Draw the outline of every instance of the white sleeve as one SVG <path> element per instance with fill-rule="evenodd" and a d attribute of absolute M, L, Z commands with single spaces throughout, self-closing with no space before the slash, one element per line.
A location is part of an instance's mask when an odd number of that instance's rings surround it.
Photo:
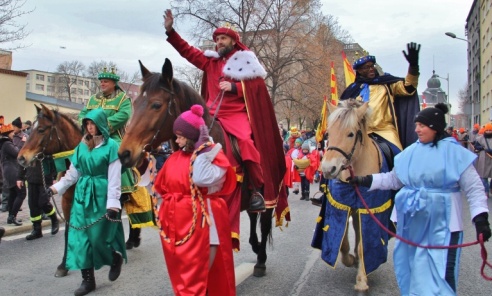
<path fill-rule="evenodd" d="M 120 197 L 121 195 L 121 169 L 122 165 L 119 159 L 117 159 L 109 164 L 108 173 L 108 180 L 107 199 L 107 203 L 106 208 L 116 208 L 121 209 Z"/>
<path fill-rule="evenodd" d="M 226 169 L 213 164 L 212 162 L 215 157 L 221 148 L 220 144 L 216 144 L 214 148 L 211 151 L 198 155 L 194 162 L 193 169 L 193 174 L 192 178 L 194 183 L 199 187 L 208 187 L 208 193 L 213 193 L 219 191 L 225 181 Z"/>
<path fill-rule="evenodd" d="M 472 163 L 460 176 L 459 185 L 461 189 L 465 192 L 469 205 L 470 212 L 472 220 L 476 215 L 484 212 L 488 212 L 487 196 L 481 179 Z"/>
<path fill-rule="evenodd" d="M 392 171 L 385 173 L 373 174 L 373 180 L 370 188 L 369 191 L 376 190 L 376 189 L 383 190 L 397 190 L 404 186 L 403 185 L 399 179 L 393 169 Z"/>
<path fill-rule="evenodd" d="M 80 176 L 80 175 L 76 168 L 71 164 L 65 175 L 57 182 L 53 185 L 52 185 L 55 189 L 59 195 L 61 195 L 71 186 L 76 183 Z"/>

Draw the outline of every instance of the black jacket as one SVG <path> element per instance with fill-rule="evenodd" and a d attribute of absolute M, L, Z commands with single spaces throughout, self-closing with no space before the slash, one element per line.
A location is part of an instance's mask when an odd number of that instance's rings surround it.
<path fill-rule="evenodd" d="M 11 139 L 7 137 L 3 136 L 0 139 L 1 162 L 3 170 L 3 176 L 4 184 L 9 188 L 16 186 L 17 177 L 20 167 L 17 161 L 17 157 L 19 150 L 17 147 L 15 147 Z"/>

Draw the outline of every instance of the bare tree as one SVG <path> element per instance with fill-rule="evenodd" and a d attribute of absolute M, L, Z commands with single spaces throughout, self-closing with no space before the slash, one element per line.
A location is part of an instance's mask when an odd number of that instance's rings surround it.
<path fill-rule="evenodd" d="M 466 85 L 458 91 L 458 112 L 456 113 L 464 113 L 465 107 L 469 103 L 468 88 L 468 84 L 464 84 Z"/>
<path fill-rule="evenodd" d="M 55 76 L 55 92 L 58 96 L 62 98 L 66 96 L 68 99 L 68 101 L 76 101 L 72 99 L 72 95 L 76 93 L 76 88 L 71 87 L 77 83 L 78 77 L 83 77 L 83 72 L 85 69 L 85 65 L 79 61 L 76 60 L 72 61 L 66 61 L 57 66 L 57 72 Z"/>
<path fill-rule="evenodd" d="M 188 66 L 184 66 L 182 67 L 177 67 L 174 69 L 175 73 L 175 76 L 179 79 L 187 83 L 194 89 L 198 92 L 200 93 L 201 89 L 202 83 L 203 72 L 195 67 Z"/>
<path fill-rule="evenodd" d="M 316 122 L 323 102 L 323 96 L 329 92 L 330 70 L 328 56 L 336 53 L 338 57 L 342 48 L 342 41 L 351 37 L 338 25 L 336 19 L 330 16 L 325 16 L 318 12 L 321 5 L 319 0 L 231 0 L 227 1 L 217 0 L 176 0 L 171 3 L 177 19 L 190 19 L 196 24 L 191 32 L 193 39 L 198 41 L 211 40 L 212 31 L 227 22 L 237 29 L 245 45 L 255 52 L 267 71 L 266 83 L 273 103 L 279 118 L 286 119 L 290 125 L 291 119 L 301 122 Z M 293 110 L 302 115 L 301 119 L 294 117 Z M 337 64 L 342 70 L 343 63 Z"/>
<path fill-rule="evenodd" d="M 24 6 L 27 0 L 0 0 L 0 44 L 9 43 L 14 43 L 24 39 L 28 36 L 30 32 L 26 30 L 27 24 L 21 24 L 17 23 L 17 20 L 24 15 L 30 14 L 35 9 L 29 10 L 24 10 Z M 4 48 L 8 50 L 23 48 L 27 46 L 23 45 L 14 45 L 12 48 Z"/>

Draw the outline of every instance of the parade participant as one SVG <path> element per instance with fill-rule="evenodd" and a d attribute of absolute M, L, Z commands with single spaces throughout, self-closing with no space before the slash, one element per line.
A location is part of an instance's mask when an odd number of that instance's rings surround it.
<path fill-rule="evenodd" d="M 289 132 L 289 136 L 287 140 L 288 146 L 289 144 L 289 149 L 291 149 L 295 147 L 295 141 L 302 136 L 301 135 L 301 134 L 297 128 L 298 127 L 291 127 Z M 302 139 L 300 139 L 300 140 L 302 144 Z"/>
<path fill-rule="evenodd" d="M 110 281 L 114 281 L 119 277 L 124 258 L 126 261 L 126 254 L 123 227 L 120 218 L 120 208 L 121 165 L 117 153 L 119 146 L 110 136 L 107 117 L 102 108 L 89 111 L 82 121 L 86 133 L 72 156 L 70 168 L 62 179 L 47 190 L 49 196 L 57 193 L 61 195 L 71 186 L 76 183 L 73 205 L 71 209 L 67 251 L 66 267 L 70 270 L 81 269 L 83 281 L 74 294 L 78 296 L 87 294 L 96 289 L 94 269 L 99 269 L 105 265 L 111 266 L 108 277 Z"/>
<path fill-rule="evenodd" d="M 2 168 L 1 159 L 0 160 L 0 176 L 1 192 L 2 196 L 1 201 L 2 206 L 1 207 L 1 212 L 6 212 L 8 211 L 7 207 L 8 201 L 8 190 L 5 185 L 3 181 L 3 172 Z M 0 115 L 0 131 L 4 124 L 4 116 L 2 115 Z"/>
<path fill-rule="evenodd" d="M 29 136 L 31 132 L 32 128 L 32 122 L 29 120 L 27 120 L 27 121 L 23 123 L 23 126 L 22 131 L 28 135 Z"/>
<path fill-rule="evenodd" d="M 22 122 L 20 117 L 18 117 L 13 121 L 12 122 L 12 126 L 14 130 L 13 143 L 19 150 L 22 149 L 23 146 L 26 141 L 28 136 L 27 134 L 23 132 L 22 127 Z"/>
<path fill-rule="evenodd" d="M 13 224 L 16 226 L 22 225 L 22 221 L 18 221 L 16 217 L 26 195 L 25 187 L 19 188 L 17 187 L 16 180 L 20 167 L 17 161 L 17 157 L 19 150 L 13 143 L 14 135 L 14 129 L 12 124 L 2 125 L 0 131 L 1 135 L 0 142 L 1 160 L 2 168 L 4 173 L 3 178 L 4 186 L 6 186 L 8 194 L 8 203 L 7 208 L 9 213 L 7 221 L 7 224 Z"/>
<path fill-rule="evenodd" d="M 473 152 L 475 151 L 474 143 L 477 138 L 480 129 L 480 125 L 476 123 L 476 124 L 473 125 L 473 127 L 472 131 L 469 136 L 469 140 L 468 145 L 469 150 Z"/>
<path fill-rule="evenodd" d="M 27 189 L 28 201 L 30 212 L 30 219 L 33 225 L 32 233 L 26 236 L 26 240 L 32 240 L 43 237 L 42 230 L 42 220 L 43 212 L 51 221 L 51 234 L 54 235 L 59 231 L 59 221 L 57 217 L 56 210 L 52 204 L 51 204 L 49 196 L 45 192 L 45 183 L 49 186 L 53 185 L 53 180 L 56 176 L 56 168 L 45 174 L 41 171 L 43 167 L 41 162 L 34 162 L 33 165 L 26 167 L 20 167 L 16 183 L 18 188 L 21 189 L 25 186 L 25 182 L 27 181 Z"/>
<path fill-rule="evenodd" d="M 234 266 L 227 204 L 222 197 L 232 192 L 236 185 L 235 174 L 219 144 L 212 144 L 209 139 L 208 130 L 203 119 L 203 106 L 193 105 L 190 110 L 183 113 L 174 121 L 173 130 L 177 137 L 176 142 L 180 149 L 169 156 L 156 178 L 155 189 L 162 197 L 159 213 L 159 220 L 161 231 L 161 240 L 168 272 L 175 295 L 235 295 L 235 285 Z"/>
<path fill-rule="evenodd" d="M 419 73 L 419 54 L 420 46 L 415 43 L 408 43 L 407 48 L 408 52 L 402 52 L 409 63 L 408 73 L 404 79 L 393 76 L 387 73 L 380 75 L 376 69 L 376 57 L 370 55 L 360 58 L 354 62 L 353 68 L 356 72 L 355 82 L 349 85 L 342 94 L 340 99 L 343 100 L 360 97 L 361 101 L 368 102 L 372 112 L 371 121 L 368 131 L 379 142 L 383 142 L 389 145 L 393 156 L 397 154 L 405 147 L 413 143 L 416 139 L 411 120 L 415 114 L 419 111 L 420 107 L 416 91 L 418 83 Z"/>
<path fill-rule="evenodd" d="M 105 67 L 102 72 L 97 75 L 100 82 L 101 91 L 91 97 L 86 105 L 80 113 L 78 117 L 79 121 L 83 120 L 88 112 L 93 109 L 102 108 L 107 116 L 108 120 L 107 124 L 109 129 L 110 137 L 120 145 L 124 134 L 125 126 L 131 116 L 132 110 L 132 106 L 131 99 L 126 94 L 118 85 L 120 78 L 115 72 L 114 67 L 109 71 Z M 122 192 L 121 202 L 123 203 L 131 198 L 131 193 L 136 192 L 136 181 L 131 168 L 127 168 L 122 171 L 121 182 L 121 194 Z M 135 237 L 131 232 L 130 237 Z M 133 231 L 130 224 L 130 232 Z"/>
<path fill-rule="evenodd" d="M 276 206 L 280 185 L 284 174 L 283 169 L 284 156 L 282 152 L 282 142 L 278 134 L 277 123 L 274 110 L 264 80 L 266 73 L 253 52 L 240 42 L 239 34 L 231 27 L 219 27 L 213 33 L 213 39 L 216 43 L 216 51 L 202 51 L 189 45 L 173 28 L 174 19 L 171 11 L 166 9 L 164 17 L 164 26 L 166 30 L 167 40 L 181 55 L 198 68 L 204 71 L 202 86 L 202 95 L 205 99 L 210 113 L 222 126 L 225 132 L 236 137 L 244 166 L 253 192 L 248 211 L 257 212 L 265 210 L 265 201 L 260 193 L 267 199 L 266 206 L 270 208 Z M 277 168 L 274 164 L 281 164 Z"/>
<path fill-rule="evenodd" d="M 445 133 L 445 115 L 448 111 L 447 105 L 440 103 L 433 108 L 427 108 L 418 113 L 414 120 L 418 141 L 407 148 L 395 157 L 395 165 L 392 172 L 355 177 L 349 182 L 371 188 L 369 189 L 395 190 L 400 189 L 396 195 L 392 220 L 397 222 L 397 234 L 402 237 L 420 245 L 445 246 L 460 244 L 463 238 L 461 191 L 465 193 L 469 204 L 471 216 L 475 225 L 477 236 L 482 235 L 485 242 L 492 236 L 488 220 L 488 207 L 482 183 L 473 165 L 476 156 Z M 426 249 L 412 246 L 398 240 L 395 242 L 394 259 L 394 267 L 401 295 L 455 295 L 459 267 L 460 249 Z"/>
<path fill-rule="evenodd" d="M 469 137 L 468 132 L 464 129 L 466 128 L 461 127 L 458 132 L 458 141 L 464 146 L 462 147 L 468 148 Z"/>
<path fill-rule="evenodd" d="M 486 195 L 488 196 L 490 189 L 489 178 L 492 178 L 492 123 L 487 123 L 484 128 L 484 132 L 483 136 L 477 137 L 474 146 L 475 152 L 479 153 L 478 158 L 476 162 L 476 167 L 478 174 L 482 179 L 482 182 L 484 186 Z"/>
<path fill-rule="evenodd" d="M 297 195 L 299 193 L 301 178 L 299 173 L 295 166 L 295 164 L 293 160 L 298 158 L 298 156 L 302 154 L 301 149 L 302 143 L 303 143 L 302 139 L 299 137 L 295 139 L 293 146 L 285 155 L 286 168 L 287 168 L 284 178 L 284 184 L 289 188 L 293 188 L 293 193 Z M 304 197 L 302 195 L 301 199 Z"/>
<path fill-rule="evenodd" d="M 316 171 L 319 166 L 319 155 L 317 150 L 314 150 L 312 154 L 310 151 L 310 147 L 307 140 L 302 143 L 301 149 L 299 154 L 298 152 L 297 158 L 293 158 L 292 161 L 296 170 L 299 173 L 301 181 L 301 188 L 302 194 L 300 200 L 310 201 L 310 184 L 312 184 L 314 179 L 314 175 Z"/>

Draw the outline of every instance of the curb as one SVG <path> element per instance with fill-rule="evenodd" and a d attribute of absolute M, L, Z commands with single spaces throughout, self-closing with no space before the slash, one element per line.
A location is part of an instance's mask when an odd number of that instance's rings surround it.
<path fill-rule="evenodd" d="M 4 227 L 5 229 L 5 233 L 3 237 L 7 237 L 8 236 L 25 232 L 28 232 L 32 230 L 32 225 L 31 221 L 24 222 L 23 220 L 23 225 L 19 226 L 11 226 L 9 225 Z M 43 227 L 47 226 L 51 226 L 51 221 L 45 220 L 43 220 L 41 225 Z"/>

